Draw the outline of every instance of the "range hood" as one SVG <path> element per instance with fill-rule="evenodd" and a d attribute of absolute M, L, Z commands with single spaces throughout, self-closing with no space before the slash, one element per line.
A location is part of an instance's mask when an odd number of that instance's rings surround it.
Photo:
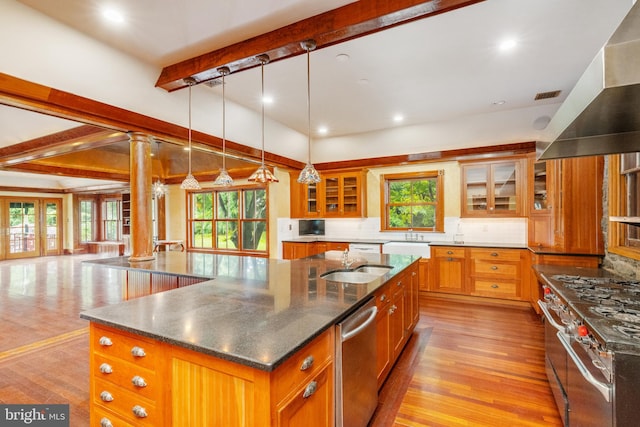
<path fill-rule="evenodd" d="M 589 66 L 547 127 L 548 142 L 540 141 L 536 143 L 537 159 L 548 159 L 635 152 L 640 152 L 640 2 L 636 2 L 610 39 Z"/>

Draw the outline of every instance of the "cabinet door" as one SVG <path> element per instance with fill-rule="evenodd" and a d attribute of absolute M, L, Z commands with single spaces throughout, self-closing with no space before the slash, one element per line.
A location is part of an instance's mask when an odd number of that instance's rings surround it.
<path fill-rule="evenodd" d="M 283 242 L 283 259 L 294 259 L 303 258 L 309 256 L 309 252 L 310 248 L 313 244 L 309 243 L 285 242 Z"/>
<path fill-rule="evenodd" d="M 444 292 L 460 294 L 465 292 L 465 258 L 447 257 L 439 257 L 434 260 L 435 262 L 433 267 L 434 279 L 434 285 L 433 290 L 437 292 Z"/>
<path fill-rule="evenodd" d="M 310 427 L 324 427 L 333 425 L 334 421 L 333 380 L 333 364 L 329 363 L 325 368 L 316 375 L 287 401 L 278 407 L 276 416 L 278 427 L 297 427 L 301 426 Z"/>
<path fill-rule="evenodd" d="M 462 187 L 462 216 L 471 217 L 502 216 L 507 217 L 524 216 L 524 179 L 521 174 L 524 167 L 523 159 L 488 162 L 462 164 Z"/>
<path fill-rule="evenodd" d="M 389 311 L 390 317 L 390 340 L 392 351 L 392 356 L 391 360 L 395 361 L 403 347 L 405 335 L 405 321 L 404 319 L 406 311 L 405 304 L 405 288 L 403 284 L 401 286 L 392 288 L 394 293 Z"/>
<path fill-rule="evenodd" d="M 387 287 L 385 287 L 385 290 L 376 296 L 376 303 L 378 307 L 378 312 L 376 320 L 376 338 L 377 354 L 376 359 L 378 387 L 380 389 L 390 369 L 391 365 L 390 326 L 390 313 L 389 311 L 391 295 L 388 294 Z"/>
<path fill-rule="evenodd" d="M 417 325 L 419 318 L 420 313 L 419 304 L 419 295 L 420 285 L 419 281 L 420 277 L 417 266 L 410 271 L 410 291 L 409 296 L 411 303 L 411 321 L 410 325 L 409 330 L 411 330 Z"/>
<path fill-rule="evenodd" d="M 364 191 L 363 172 L 347 172 L 331 174 L 326 174 L 322 183 L 322 190 L 324 197 L 323 212 L 323 216 L 328 217 L 362 217 L 364 214 Z"/>
<path fill-rule="evenodd" d="M 290 192 L 291 214 L 291 218 L 311 218 L 320 216 L 321 201 L 319 197 L 321 193 L 320 185 L 316 184 L 301 184 L 296 181 L 297 177 L 291 176 Z"/>
<path fill-rule="evenodd" d="M 326 175 L 324 182 L 324 208 L 323 206 L 324 216 L 340 216 L 341 207 L 340 187 L 341 179 L 339 175 Z"/>

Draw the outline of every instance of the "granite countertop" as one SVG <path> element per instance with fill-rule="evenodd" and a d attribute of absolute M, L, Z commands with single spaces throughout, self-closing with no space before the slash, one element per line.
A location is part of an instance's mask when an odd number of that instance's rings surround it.
<path fill-rule="evenodd" d="M 332 237 L 313 235 L 307 236 L 300 236 L 292 238 L 282 240 L 283 242 L 302 243 L 325 242 L 343 242 L 361 244 L 382 244 L 387 243 L 393 240 L 388 239 L 364 238 L 348 238 Z"/>
<path fill-rule="evenodd" d="M 319 277 L 322 273 L 342 268 L 340 251 L 330 251 L 310 258 L 291 261 L 226 255 L 198 254 L 205 255 L 190 260 L 208 265 L 207 270 L 215 274 L 215 279 L 196 284 L 82 312 L 80 317 L 94 322 L 266 371 L 272 371 L 294 353 L 330 327 L 343 319 L 369 299 L 374 291 L 420 258 L 412 256 L 376 254 L 359 254 L 352 268 L 362 264 L 381 264 L 395 266 L 388 273 L 367 284 L 347 284 L 327 281 Z M 152 265 L 138 270 L 162 272 L 161 267 L 171 265 L 175 271 L 191 272 L 200 270 L 194 265 L 181 270 L 175 267 L 179 254 L 185 263 L 191 254 L 160 252 Z M 127 268 L 120 257 L 99 263 L 108 267 Z"/>

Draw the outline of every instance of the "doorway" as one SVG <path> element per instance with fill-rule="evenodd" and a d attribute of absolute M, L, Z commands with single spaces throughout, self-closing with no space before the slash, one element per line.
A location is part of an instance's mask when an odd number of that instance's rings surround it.
<path fill-rule="evenodd" d="M 0 259 L 11 259 L 62 254 L 62 224 L 61 199 L 51 199 L 17 198 L 0 198 L 0 221 L 8 232 L 2 236 L 3 243 L 0 252 Z"/>

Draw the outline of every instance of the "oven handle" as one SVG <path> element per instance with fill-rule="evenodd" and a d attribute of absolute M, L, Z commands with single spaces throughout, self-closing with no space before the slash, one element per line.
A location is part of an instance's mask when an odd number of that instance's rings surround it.
<path fill-rule="evenodd" d="M 608 384 L 597 380 L 585 366 L 571 346 L 570 343 L 565 340 L 565 335 L 558 331 L 557 337 L 580 372 L 586 381 L 593 385 L 602 395 L 608 403 L 611 401 L 612 387 Z"/>
<path fill-rule="evenodd" d="M 537 301 L 537 302 L 544 314 L 546 319 L 547 319 L 552 326 L 558 330 L 558 331 L 563 332 L 565 331 L 565 327 L 556 322 L 551 315 L 548 308 L 548 304 L 540 300 Z"/>

